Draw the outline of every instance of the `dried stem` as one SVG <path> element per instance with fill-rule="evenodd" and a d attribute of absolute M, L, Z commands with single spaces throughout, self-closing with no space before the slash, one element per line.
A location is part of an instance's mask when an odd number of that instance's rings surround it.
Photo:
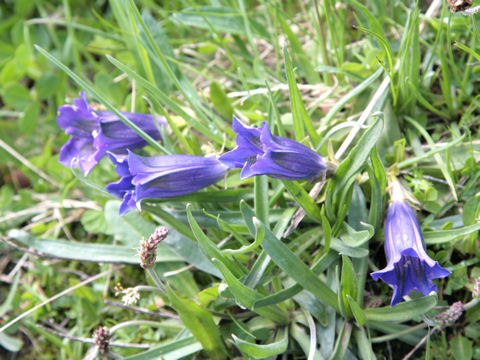
<path fill-rule="evenodd" d="M 69 288 L 68 288 L 61 292 L 53 296 L 39 304 L 26 311 L 9 322 L 0 328 L 0 332 L 2 332 L 8 328 L 22 319 L 33 313 L 40 308 L 48 304 L 69 293 L 77 289 L 82 287 L 87 284 L 95 281 L 101 278 L 107 274 L 107 270 L 103 272 L 98 274 Z"/>
<path fill-rule="evenodd" d="M 91 338 L 78 337 L 70 335 L 66 333 L 58 331 L 40 324 L 37 324 L 36 326 L 50 333 L 60 337 L 68 339 L 74 341 L 91 344 L 95 344 L 95 339 Z M 152 346 L 148 344 L 135 344 L 125 343 L 113 342 L 109 342 L 108 345 L 110 346 L 128 348 L 144 349 L 148 349 Z"/>

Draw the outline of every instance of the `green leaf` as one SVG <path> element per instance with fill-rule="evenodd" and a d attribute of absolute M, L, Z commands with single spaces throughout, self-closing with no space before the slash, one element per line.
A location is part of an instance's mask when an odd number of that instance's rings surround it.
<path fill-rule="evenodd" d="M 362 309 L 354 299 L 350 295 L 346 295 L 350 309 L 355 319 L 361 327 L 362 326 L 366 323 L 366 318 L 364 313 Z"/>
<path fill-rule="evenodd" d="M 241 283 L 221 261 L 217 259 L 212 259 L 222 273 L 224 278 L 235 298 L 235 299 L 240 305 L 253 310 L 253 304 L 262 297 L 256 290 L 252 289 Z M 258 309 L 254 309 L 255 312 L 264 317 L 270 319 L 279 324 L 287 324 L 289 320 L 288 315 L 279 307 L 275 305 L 271 306 L 266 306 Z"/>
<path fill-rule="evenodd" d="M 142 203 L 142 209 L 147 211 L 154 216 L 154 219 L 168 227 L 172 228 L 186 237 L 194 240 L 195 238 L 192 232 L 189 227 L 186 223 L 187 219 L 179 219 L 173 211 L 168 210 L 158 206 L 153 206 L 146 204 Z"/>
<path fill-rule="evenodd" d="M 352 324 L 346 320 L 342 320 L 342 326 L 338 335 L 333 352 L 330 356 L 329 360 L 342 360 L 346 358 L 346 353 L 349 346 L 352 330 Z"/>
<path fill-rule="evenodd" d="M 339 236 L 344 243 L 349 246 L 355 248 L 359 247 L 363 245 L 374 236 L 374 230 L 373 226 L 367 223 L 360 223 L 359 226 L 367 229 L 363 230 L 356 231 L 346 223 L 343 223 L 342 230 L 341 234 Z"/>
<path fill-rule="evenodd" d="M 468 235 L 476 231 L 480 230 L 480 222 L 476 223 L 476 224 L 455 229 L 451 230 L 431 231 L 427 231 L 423 233 L 424 239 L 427 244 L 440 244 L 450 242 L 461 237 Z"/>
<path fill-rule="evenodd" d="M 124 358 L 124 360 L 149 360 L 160 357 L 165 360 L 170 360 L 179 359 L 187 356 L 202 350 L 202 346 L 193 336 L 189 336 L 178 340 L 172 341 L 166 344 L 152 348 L 147 351 L 131 356 Z"/>
<path fill-rule="evenodd" d="M 27 233 L 19 230 L 14 229 L 9 231 L 8 236 L 30 247 L 39 252 L 64 259 L 70 260 L 94 262 L 101 263 L 118 263 L 139 264 L 140 260 L 135 251 L 131 246 L 112 245 L 95 243 L 87 243 L 39 238 L 34 237 Z M 174 262 L 183 261 L 183 259 L 174 254 L 163 244 L 159 244 L 157 251 L 157 262 Z"/>
<path fill-rule="evenodd" d="M 453 196 L 456 201 L 458 200 L 455 183 L 454 179 L 447 163 L 446 164 L 439 154 L 433 154 L 434 158 L 438 165 L 442 173 L 450 188 L 451 192 Z M 405 120 L 414 126 L 418 131 L 425 139 L 431 148 L 435 150 L 436 147 L 435 142 L 427 131 L 416 121 L 406 115 Z M 447 115 L 446 118 L 450 118 Z M 420 100 L 420 97 L 417 98 Z"/>
<path fill-rule="evenodd" d="M 357 295 L 356 280 L 355 272 L 351 260 L 346 256 L 342 254 L 342 269 L 340 285 L 340 290 L 343 303 L 346 309 L 348 309 L 349 309 L 348 302 L 349 304 L 349 300 L 347 297 L 349 296 L 355 299 Z M 347 314 L 349 311 L 347 310 Z"/>
<path fill-rule="evenodd" d="M 477 61 L 480 61 L 480 54 L 476 52 L 472 49 L 461 43 L 457 42 L 454 45 L 460 49 L 468 53 L 474 57 Z"/>
<path fill-rule="evenodd" d="M 379 181 L 372 167 L 367 166 L 367 170 L 369 177 L 369 182 L 371 194 L 370 203 L 371 205 L 369 210 L 368 221 L 373 227 L 373 229 L 380 229 L 383 218 L 384 209 L 383 200 L 382 189 Z"/>
<path fill-rule="evenodd" d="M 320 208 L 304 189 L 294 181 L 288 181 L 284 180 L 286 181 L 282 181 L 285 187 L 298 203 L 305 211 L 311 217 L 319 222 L 321 222 Z"/>
<path fill-rule="evenodd" d="M 182 196 L 167 198 L 146 199 L 145 202 L 148 203 L 176 202 L 200 202 L 219 203 L 223 203 L 232 202 L 237 203 L 243 199 L 248 199 L 252 198 L 252 191 L 249 189 L 225 189 L 218 191 L 201 191 L 186 195 Z"/>
<path fill-rule="evenodd" d="M 201 343 L 204 350 L 212 359 L 227 359 L 226 350 L 221 335 L 220 331 L 214 321 L 211 313 L 204 309 L 194 302 L 180 295 L 167 286 L 167 293 L 172 306 L 180 316 L 182 322 L 190 331 L 197 340 Z"/>
<path fill-rule="evenodd" d="M 217 81 L 212 81 L 210 88 L 210 98 L 215 108 L 227 121 L 231 121 L 233 114 L 234 110 L 231 104 L 231 100 L 227 96 L 225 92 Z"/>
<path fill-rule="evenodd" d="M 22 117 L 19 120 L 18 125 L 20 132 L 27 134 L 32 133 L 37 127 L 38 119 L 40 112 L 40 108 L 39 103 L 35 102 L 29 105 L 25 110 Z"/>
<path fill-rule="evenodd" d="M 134 19 L 138 28 L 141 29 L 144 35 L 140 40 L 153 61 L 155 63 L 164 70 L 188 103 L 198 116 L 208 126 L 204 126 L 211 135 L 210 139 L 218 141 L 220 137 L 221 139 L 220 143 L 224 144 L 224 140 L 217 131 L 210 131 L 212 121 L 211 117 L 206 115 L 204 109 L 202 102 L 197 90 L 192 84 L 187 77 L 183 77 L 181 73 L 176 74 L 170 63 L 168 61 L 164 52 L 156 42 L 148 26 L 140 14 L 135 2 L 131 0 L 127 1 L 129 13 Z"/>
<path fill-rule="evenodd" d="M 322 120 L 322 125 L 326 127 L 330 125 L 330 123 L 338 112 L 342 110 L 348 102 L 350 102 L 353 98 L 361 93 L 366 89 L 384 72 L 383 68 L 379 68 L 376 72 L 362 82 L 336 102 L 334 106 L 330 109 L 326 116 Z"/>
<path fill-rule="evenodd" d="M 223 254 L 218 248 L 214 242 L 213 242 L 205 235 L 193 216 L 192 217 L 191 206 L 189 203 L 186 208 L 187 212 L 188 220 L 191 228 L 201 248 L 209 259 L 215 258 L 220 260 L 224 264 L 237 276 L 239 277 L 244 275 L 244 273 L 239 267 L 239 266 Z"/>
<path fill-rule="evenodd" d="M 394 71 L 393 70 L 393 62 L 392 55 L 393 53 L 390 44 L 385 36 L 383 32 L 383 28 L 379 21 L 367 7 L 355 0 L 352 0 L 352 3 L 366 16 L 373 31 L 365 28 L 358 27 L 356 28 L 372 35 L 376 37 L 380 45 L 386 53 L 390 72 Z"/>
<path fill-rule="evenodd" d="M 285 45 L 284 50 L 285 69 L 287 76 L 292 112 L 296 141 L 302 141 L 305 136 L 305 127 L 315 147 L 319 144 L 320 138 L 316 131 L 315 127 L 314 127 L 310 117 L 307 112 L 303 103 L 302 98 L 297 86 L 295 76 L 291 59 L 286 46 Z M 312 74 L 315 74 L 312 68 Z"/>
<path fill-rule="evenodd" d="M 263 230 L 259 229 L 256 233 L 254 242 L 253 243 L 249 245 L 243 246 L 239 249 L 236 250 L 228 249 L 223 250 L 222 252 L 226 254 L 235 255 L 243 254 L 254 250 L 260 245 L 263 240 L 264 236 L 265 235 Z"/>
<path fill-rule="evenodd" d="M 268 178 L 266 175 L 254 176 L 254 207 L 257 218 L 264 223 L 268 224 L 269 218 L 269 209 L 268 186 Z"/>
<path fill-rule="evenodd" d="M 59 91 L 60 83 L 61 85 L 61 80 L 58 74 L 50 73 L 45 73 L 36 81 L 35 86 L 38 95 L 37 95 L 40 100 L 43 100 L 55 94 Z"/>
<path fill-rule="evenodd" d="M 386 334 L 386 335 L 371 339 L 371 343 L 378 343 L 387 341 L 392 340 L 400 340 L 405 343 L 414 346 L 418 344 L 419 340 L 424 337 L 428 333 L 423 329 L 419 328 L 413 331 L 411 325 L 406 325 L 398 323 L 388 322 L 383 322 L 371 320 L 372 321 L 368 321 L 368 328 L 374 329 Z"/>
<path fill-rule="evenodd" d="M 1 90 L 2 99 L 6 105 L 11 107 L 16 110 L 23 111 L 29 104 L 31 100 L 30 94 L 27 88 L 22 85 L 18 83 L 14 83 Z"/>
<path fill-rule="evenodd" d="M 88 210 L 82 215 L 81 222 L 85 229 L 88 233 L 97 234 L 110 234 L 109 227 L 105 219 L 104 211 L 94 210 Z"/>
<path fill-rule="evenodd" d="M 302 350 L 305 355 L 306 359 L 310 352 L 311 342 L 311 337 L 304 331 L 303 327 L 299 326 L 296 322 L 292 322 L 290 329 L 291 333 L 291 337 L 296 341 Z M 313 351 L 313 358 L 308 359 L 315 360 L 320 360 L 324 359 L 318 351 Z"/>
<path fill-rule="evenodd" d="M 148 238 L 155 230 L 156 226 L 147 220 L 137 211 L 133 211 L 123 216 L 118 215 L 121 202 L 117 200 L 107 201 L 104 210 L 104 216 L 110 232 L 120 241 L 126 245 L 133 246 L 137 246 L 142 238 Z"/>
<path fill-rule="evenodd" d="M 366 161 L 381 134 L 383 123 L 383 119 L 377 119 L 362 136 L 356 145 L 351 151 L 348 156 L 339 166 L 333 177 L 330 181 L 326 192 L 327 196 L 325 207 L 329 220 L 343 221 L 343 219 L 339 219 L 336 214 L 342 203 L 342 199 L 346 199 L 347 195 L 354 180 L 359 171 L 365 166 Z"/>
<path fill-rule="evenodd" d="M 367 159 L 381 134 L 383 126 L 383 119 L 378 118 L 365 132 L 361 137 L 354 148 L 351 151 L 348 156 L 339 166 L 334 176 L 336 186 L 342 187 L 349 183 L 351 178 L 357 175 L 359 171 L 363 168 Z"/>
<path fill-rule="evenodd" d="M 181 24 L 190 27 L 194 27 L 211 30 L 210 25 L 217 31 L 247 36 L 243 22 L 242 15 L 237 11 L 224 7 L 202 6 L 197 6 L 198 11 L 192 7 L 188 8 L 176 13 L 172 14 L 170 18 L 174 23 Z M 266 37 L 270 36 L 265 31 L 258 23 L 251 21 L 254 30 Z"/>
<path fill-rule="evenodd" d="M 0 316 L 3 317 L 6 313 L 12 309 L 12 305 L 14 298 L 17 293 L 18 283 L 19 285 L 20 275 L 23 273 L 20 271 L 18 271 L 10 288 L 8 292 L 7 298 L 4 301 L 0 306 Z"/>
<path fill-rule="evenodd" d="M 360 358 L 363 359 L 375 360 L 377 358 L 376 357 L 373 351 L 371 342 L 369 338 L 368 338 L 364 327 L 359 327 L 361 328 L 354 329 L 354 336 L 359 352 Z"/>
<path fill-rule="evenodd" d="M 372 320 L 382 322 L 401 322 L 408 321 L 429 311 L 437 304 L 437 295 L 426 296 L 413 300 L 407 302 L 403 302 L 392 307 L 389 306 L 371 309 L 365 309 L 364 312 L 368 322 Z"/>
<path fill-rule="evenodd" d="M 274 294 L 265 297 L 259 300 L 254 303 L 254 308 L 266 306 L 279 303 L 289 299 L 293 297 L 299 293 L 303 290 L 302 286 L 295 284 L 295 285 L 280 291 Z M 328 252 L 321 258 L 312 266 L 312 270 L 317 274 L 321 273 L 327 269 L 338 257 L 337 253 L 332 252 Z"/>
<path fill-rule="evenodd" d="M 201 133 L 211 139 L 214 139 L 218 142 L 223 142 L 222 137 L 215 135 L 210 129 L 200 122 L 194 117 L 185 111 L 184 111 L 182 107 L 174 101 L 164 92 L 139 74 L 130 67 L 126 65 L 114 58 L 106 54 L 106 58 L 115 66 L 122 71 L 126 73 L 131 77 L 136 80 L 138 84 L 146 89 L 152 96 L 153 103 L 163 104 L 169 108 L 178 115 L 185 119 L 189 124 Z M 179 139 L 183 137 L 182 133 L 181 133 L 173 122 L 168 123 Z M 158 99 L 162 102 L 160 103 L 154 100 Z"/>
<path fill-rule="evenodd" d="M 268 344 L 258 344 L 245 341 L 232 334 L 235 344 L 239 350 L 257 359 L 264 359 L 268 357 L 277 355 L 284 354 L 287 349 L 288 345 L 288 330 L 284 329 L 283 331 L 280 331 L 277 337 L 278 340 L 272 343 Z"/>
<path fill-rule="evenodd" d="M 246 232 L 244 220 L 240 211 L 233 210 L 229 211 L 225 210 L 217 210 L 214 215 L 208 213 L 204 210 L 192 210 L 191 213 L 200 227 L 219 229 L 222 227 L 218 224 L 218 218 L 228 223 L 232 227 L 242 232 Z M 175 208 L 153 206 L 146 204 L 142 204 L 142 210 L 145 210 L 159 218 L 164 223 L 192 239 L 196 239 L 195 238 L 188 224 L 188 217 L 185 211 Z M 269 219 L 270 224 L 280 222 L 292 211 L 291 207 L 290 209 L 272 209 L 269 213 Z"/>
<path fill-rule="evenodd" d="M 339 307 L 336 294 L 323 282 L 318 278 L 316 274 L 305 265 L 290 249 L 269 230 L 265 226 L 264 224 L 259 223 L 257 219 L 252 220 L 258 223 L 259 228 L 264 228 L 265 232 L 265 237 L 261 246 L 276 264 L 286 273 L 301 285 L 304 289 L 309 291 L 317 297 L 321 302 L 330 306 L 338 311 Z"/>
<path fill-rule="evenodd" d="M 302 70 L 304 75 L 307 80 L 307 83 L 315 84 L 319 82 L 319 77 L 314 68 L 312 64 L 311 57 L 305 53 L 302 42 L 298 39 L 297 35 L 293 32 L 290 26 L 282 15 L 276 18 L 279 20 L 281 28 L 283 32 L 287 37 L 290 45 L 299 65 Z M 285 62 L 285 63 L 288 79 L 288 67 L 292 67 Z"/>
<path fill-rule="evenodd" d="M 172 71 L 179 76 L 181 76 L 181 74 L 176 63 L 175 64 L 176 57 L 167 35 L 164 29 L 165 23 L 160 22 L 147 11 L 144 11 L 141 16 L 147 28 L 150 32 L 150 34 L 146 34 L 142 27 L 139 30 L 140 36 L 145 44 L 149 41 L 148 37 L 151 36 L 151 40 L 157 45 L 160 50 L 167 58 L 173 60 L 167 62 Z M 164 89 L 168 94 L 173 88 L 173 82 L 169 77 L 168 73 L 163 66 L 159 66 L 155 59 L 151 58 L 151 59 L 155 80 L 158 87 Z"/>
<path fill-rule="evenodd" d="M 217 299 L 219 294 L 218 291 L 218 286 L 214 286 L 216 287 L 211 287 L 204 290 L 198 293 L 198 298 L 201 306 L 205 308 L 206 307 L 213 301 Z"/>
<path fill-rule="evenodd" d="M 170 230 L 168 237 L 161 243 L 168 247 L 172 251 L 187 262 L 187 263 L 192 265 L 198 269 L 215 276 L 219 278 L 223 277 L 217 269 L 207 258 L 200 249 L 197 243 L 174 230 Z"/>
<path fill-rule="evenodd" d="M 450 349 L 453 355 L 456 360 L 471 360 L 473 355 L 472 341 L 468 340 L 467 338 L 460 335 L 456 335 L 450 342 Z"/>
<path fill-rule="evenodd" d="M 373 169 L 376 177 L 380 185 L 380 189 L 382 190 L 382 198 L 385 194 L 385 193 L 387 185 L 387 177 L 386 173 L 385 168 L 379 156 L 377 151 L 377 147 L 375 146 L 372 150 L 370 159 L 371 159 Z"/>
<path fill-rule="evenodd" d="M 9 335 L 4 332 L 0 332 L 0 345 L 7 350 L 11 352 L 18 352 L 21 348 L 23 344 L 21 340 L 18 338 L 13 337 Z"/>

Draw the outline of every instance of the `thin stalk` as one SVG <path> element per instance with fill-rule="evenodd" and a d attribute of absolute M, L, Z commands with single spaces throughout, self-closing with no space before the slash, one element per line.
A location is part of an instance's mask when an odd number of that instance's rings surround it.
<path fill-rule="evenodd" d="M 164 293 L 165 293 L 165 288 L 161 279 L 157 272 L 152 268 L 147 268 L 146 271 L 151 278 L 152 280 L 159 289 Z"/>
<path fill-rule="evenodd" d="M 269 212 L 268 189 L 268 179 L 266 175 L 262 175 L 254 177 L 254 189 L 255 199 L 254 203 L 255 211 L 257 218 L 262 222 L 268 227 L 269 221 L 268 222 L 269 216 Z"/>

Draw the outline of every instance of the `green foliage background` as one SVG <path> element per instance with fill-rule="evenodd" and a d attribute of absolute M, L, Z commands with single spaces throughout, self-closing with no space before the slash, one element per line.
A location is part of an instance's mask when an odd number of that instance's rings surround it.
<path fill-rule="evenodd" d="M 480 359 L 480 306 L 471 294 L 480 275 L 478 242 L 480 199 L 478 195 L 480 54 L 479 15 L 452 14 L 446 2 L 372 0 L 364 1 L 185 0 L 163 1 L 104 0 L 8 1 L 0 3 L 0 235 L 1 304 L 0 353 L 1 358 L 79 359 L 96 354 L 92 335 L 99 325 L 110 327 L 113 343 L 136 344 L 138 348 L 110 346 L 110 356 L 129 359 L 182 358 L 402 359 L 418 344 L 412 358 L 443 359 Z M 88 178 L 58 164 L 58 151 L 68 138 L 56 125 L 56 110 L 85 90 L 92 104 L 111 111 L 133 111 L 165 115 L 170 126 L 163 142 L 142 150 L 145 155 L 184 153 L 202 155 L 219 154 L 234 147 L 235 135 L 230 127 L 233 113 L 255 124 L 266 120 L 275 134 L 291 137 L 313 148 L 339 166 L 313 199 L 308 193 L 315 185 L 260 177 L 241 181 L 237 170 L 230 172 L 224 182 L 185 197 L 143 203 L 141 211 L 118 217 L 119 202 L 102 189 L 117 178 L 112 165 L 104 159 Z M 425 297 L 412 293 L 410 300 L 390 308 L 391 289 L 383 283 L 374 283 L 368 274 L 384 266 L 382 225 L 388 201 L 387 174 L 396 174 L 413 194 L 430 256 L 453 273 L 448 279 L 437 280 L 438 294 Z M 169 237 L 159 246 L 153 279 L 157 275 L 165 288 L 163 292 L 139 266 L 134 248 L 160 224 L 172 229 Z M 441 328 L 434 318 L 458 300 L 464 304 L 464 314 L 450 326 Z M 136 305 L 126 307 L 115 294 L 117 282 L 124 288 L 137 287 L 142 297 Z M 308 215 L 287 237 L 283 237 L 300 207 Z"/>

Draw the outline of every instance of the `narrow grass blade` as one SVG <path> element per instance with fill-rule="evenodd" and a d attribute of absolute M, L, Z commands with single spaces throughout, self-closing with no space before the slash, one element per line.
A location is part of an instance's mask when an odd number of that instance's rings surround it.
<path fill-rule="evenodd" d="M 457 202 L 458 198 L 454 181 L 452 175 L 449 170 L 447 166 L 442 159 L 439 154 L 434 154 L 434 158 L 438 164 L 450 188 L 451 193 Z M 405 117 L 406 120 L 416 128 L 425 139 L 432 149 L 436 148 L 435 147 L 435 142 L 424 128 L 414 120 L 409 117 Z"/>
<path fill-rule="evenodd" d="M 67 260 L 103 263 L 115 263 L 140 264 L 140 259 L 137 255 L 135 250 L 130 246 L 111 245 L 105 244 L 76 242 L 63 240 L 58 240 L 38 238 L 32 236 L 25 232 L 14 229 L 8 233 L 8 236 L 24 244 L 41 253 Z M 159 247 L 156 262 L 183 262 L 183 259 L 174 254 L 170 250 L 160 243 Z"/>
<path fill-rule="evenodd" d="M 294 122 L 295 137 L 297 141 L 302 141 L 305 136 L 305 127 L 315 147 L 319 144 L 320 138 L 316 131 L 311 119 L 306 110 L 296 83 L 292 62 L 286 46 L 284 48 L 284 54 L 285 66 L 289 88 L 290 98 L 292 109 L 293 122 Z"/>
<path fill-rule="evenodd" d="M 326 116 L 322 120 L 322 126 L 328 127 L 335 116 L 343 107 L 355 97 L 360 94 L 371 85 L 372 85 L 377 78 L 385 71 L 380 67 L 376 72 L 362 82 L 336 102 L 334 106 L 330 109 Z"/>

